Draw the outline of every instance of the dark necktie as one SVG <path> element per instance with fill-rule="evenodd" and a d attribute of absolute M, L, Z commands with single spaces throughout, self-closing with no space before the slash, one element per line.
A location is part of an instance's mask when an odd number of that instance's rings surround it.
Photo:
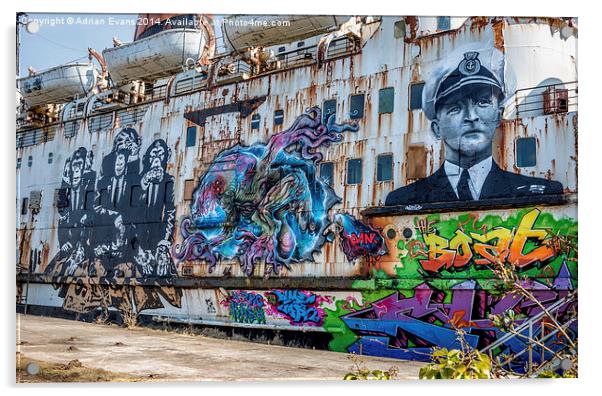
<path fill-rule="evenodd" d="M 78 190 L 73 190 L 73 205 L 72 209 L 75 210 L 77 210 L 79 207 L 79 195 Z"/>
<path fill-rule="evenodd" d="M 470 175 L 467 169 L 463 169 L 459 182 L 457 186 L 458 198 L 463 201 L 474 200 L 471 192 L 469 186 Z"/>

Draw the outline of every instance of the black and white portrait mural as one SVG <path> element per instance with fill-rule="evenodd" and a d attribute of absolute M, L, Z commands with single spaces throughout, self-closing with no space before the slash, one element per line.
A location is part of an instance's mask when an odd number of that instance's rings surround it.
<path fill-rule="evenodd" d="M 45 273 L 51 275 L 65 275 L 110 277 L 174 276 L 177 272 L 170 254 L 173 237 L 175 213 L 173 176 L 167 173 L 167 164 L 172 152 L 163 139 L 158 139 L 150 143 L 141 160 L 139 156 L 141 145 L 137 131 L 132 128 L 125 128 L 116 135 L 111 152 L 102 158 L 99 176 L 93 169 L 93 153 L 80 146 L 66 161 L 57 206 L 59 217 L 58 235 L 59 251 L 46 268 Z"/>
<path fill-rule="evenodd" d="M 564 188 L 560 182 L 512 173 L 501 169 L 492 157 L 493 138 L 501 121 L 505 100 L 513 95 L 506 80 L 504 55 L 497 49 L 479 44 L 471 44 L 457 50 L 444 59 L 425 83 L 422 100 L 422 107 L 426 116 L 431 122 L 431 132 L 443 142 L 445 157 L 443 165 L 430 176 L 393 191 L 386 198 L 386 206 L 461 201 L 480 201 L 492 199 L 527 199 L 544 194 L 561 194 Z"/>

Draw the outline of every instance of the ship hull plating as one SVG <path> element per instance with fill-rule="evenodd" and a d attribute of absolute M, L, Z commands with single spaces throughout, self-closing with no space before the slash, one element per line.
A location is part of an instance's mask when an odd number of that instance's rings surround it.
<path fill-rule="evenodd" d="M 67 138 L 60 123 L 52 140 L 17 149 L 19 214 L 17 228 L 19 303 L 93 317 L 110 311 L 133 312 L 156 320 L 263 329 L 329 333 L 331 350 L 427 361 L 433 346 L 458 347 L 455 329 L 464 328 L 469 345 L 483 349 L 505 333 L 489 317 L 513 310 L 520 323 L 542 312 L 538 305 L 501 289 L 492 268 L 498 265 L 512 265 L 522 284 L 546 308 L 577 290 L 577 112 L 571 86 L 575 86 L 574 37 L 558 40 L 557 19 L 471 18 L 450 30 L 428 35 L 416 26 L 418 18 L 406 17 L 403 34 L 398 33 L 400 17 L 384 17 L 361 28 L 359 49 L 325 61 L 268 72 L 241 81 L 179 92 L 113 112 L 106 122 L 96 122 L 94 112 L 80 120 L 77 132 Z M 456 96 L 459 110 L 473 115 L 470 132 L 454 136 L 464 119 L 441 113 Z M 531 73 L 520 41 L 531 47 L 534 59 L 552 58 L 555 62 L 541 62 L 542 73 Z M 454 175 L 454 152 L 479 158 Z M 500 56 L 507 70 L 499 70 L 483 48 Z M 521 350 L 523 343 L 506 344 L 503 354 Z M 570 315 L 576 303 L 562 305 L 558 315 Z M 429 99 L 438 103 L 426 114 L 422 109 Z M 414 85 L 426 84 L 416 102 Z M 540 96 L 541 108 L 524 108 Z M 452 72 L 439 72 L 442 63 L 449 63 Z M 576 336 L 576 322 L 567 331 Z M 429 98 L 430 82 L 437 88 Z M 550 64 L 564 65 L 551 71 Z"/>

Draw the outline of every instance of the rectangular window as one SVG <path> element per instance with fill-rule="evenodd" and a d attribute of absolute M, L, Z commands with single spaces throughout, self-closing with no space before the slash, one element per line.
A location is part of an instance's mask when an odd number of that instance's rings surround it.
<path fill-rule="evenodd" d="M 22 199 L 21 215 L 26 215 L 28 211 L 28 203 L 29 199 L 30 198 L 26 197 Z"/>
<path fill-rule="evenodd" d="M 64 128 L 64 135 L 66 138 L 70 138 L 76 135 L 79 129 L 80 124 L 80 120 L 72 120 L 74 121 L 69 121 L 65 123 Z"/>
<path fill-rule="evenodd" d="M 325 162 L 321 164 L 320 165 L 320 178 L 329 185 L 333 187 L 334 167 L 334 163 L 332 162 Z"/>
<path fill-rule="evenodd" d="M 450 17 L 448 16 L 441 16 L 437 17 L 437 30 L 449 30 L 451 25 L 450 24 Z"/>
<path fill-rule="evenodd" d="M 516 141 L 516 167 L 532 167 L 536 165 L 536 138 L 532 137 L 528 137 L 526 138 L 518 138 Z"/>
<path fill-rule="evenodd" d="M 274 125 L 282 125 L 284 120 L 284 114 L 283 110 L 276 110 L 274 114 Z"/>
<path fill-rule="evenodd" d="M 358 184 L 362 182 L 362 159 L 351 159 L 347 161 L 347 184 Z"/>
<path fill-rule="evenodd" d="M 30 192 L 29 199 L 29 207 L 33 209 L 39 210 L 41 207 L 42 191 L 40 190 L 34 190 Z"/>
<path fill-rule="evenodd" d="M 392 154 L 386 154 L 377 156 L 377 181 L 389 181 L 393 179 L 393 158 Z"/>
<path fill-rule="evenodd" d="M 251 129 L 259 129 L 260 121 L 260 115 L 258 114 L 254 114 L 251 119 Z"/>
<path fill-rule="evenodd" d="M 28 167 L 32 167 L 33 162 L 33 158 L 34 157 L 30 156 L 28 158 Z"/>
<path fill-rule="evenodd" d="M 379 90 L 379 113 L 392 113 L 394 110 L 394 87 L 388 87 Z"/>
<path fill-rule="evenodd" d="M 185 180 L 184 191 L 184 200 L 191 201 L 193 198 L 193 194 L 195 186 L 195 181 L 190 179 L 189 180 Z"/>
<path fill-rule="evenodd" d="M 548 114 L 563 113 L 568 112 L 568 90 L 564 88 L 550 87 L 543 92 L 544 110 L 544 114 Z"/>
<path fill-rule="evenodd" d="M 19 169 L 21 168 L 21 164 L 22 160 L 21 158 L 17 158 L 16 163 L 16 168 Z"/>
<path fill-rule="evenodd" d="M 186 139 L 186 147 L 192 147 L 196 145 L 196 137 L 197 127 L 195 126 L 190 126 L 187 128 Z"/>
<path fill-rule="evenodd" d="M 278 60 L 283 60 L 285 59 L 285 55 L 282 53 L 284 53 L 286 49 L 283 45 L 282 47 L 279 47 L 278 50 L 279 55 L 277 57 Z"/>
<path fill-rule="evenodd" d="M 394 37 L 397 39 L 405 37 L 406 31 L 406 24 L 405 20 L 401 20 L 394 23 Z"/>
<path fill-rule="evenodd" d="M 423 81 L 422 83 L 418 83 L 410 85 L 410 110 L 417 110 L 422 108 L 422 96 L 424 85 Z"/>
<path fill-rule="evenodd" d="M 365 94 L 358 94 L 356 95 L 352 95 L 350 99 L 350 119 L 359 119 L 363 118 L 364 114 L 364 104 Z"/>
<path fill-rule="evenodd" d="M 48 156 L 48 164 L 52 164 L 53 160 L 53 154 L 51 151 Z"/>
<path fill-rule="evenodd" d="M 336 117 L 336 107 L 337 103 L 336 99 L 331 99 L 329 100 L 325 100 L 323 103 L 323 124 L 327 124 L 328 119 L 331 115 L 335 114 L 335 119 Z"/>

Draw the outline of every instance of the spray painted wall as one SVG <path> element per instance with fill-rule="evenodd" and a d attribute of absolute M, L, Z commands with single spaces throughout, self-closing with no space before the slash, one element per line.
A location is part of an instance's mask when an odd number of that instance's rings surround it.
<path fill-rule="evenodd" d="M 481 349 L 499 337 L 501 331 L 493 326 L 488 316 L 512 309 L 524 320 L 538 313 L 540 308 L 507 293 L 499 293 L 490 265 L 499 262 L 512 263 L 541 303 L 548 306 L 577 288 L 576 243 L 577 239 L 576 192 L 576 111 L 508 120 L 507 110 L 516 104 L 509 53 L 499 41 L 504 32 L 516 32 L 510 21 L 480 24 L 471 19 L 451 36 L 396 38 L 393 34 L 395 20 L 384 18 L 380 29 L 365 30 L 362 53 L 330 62 L 323 67 L 304 67 L 143 105 L 140 119 L 128 124 L 117 112 L 112 122 L 92 132 L 90 122 L 75 136 L 17 150 L 20 157 L 45 158 L 51 150 L 58 154 L 45 174 L 53 180 L 42 188 L 34 177 L 34 169 L 20 169 L 19 190 L 44 189 L 41 210 L 23 215 L 17 228 L 21 266 L 31 268 L 34 278 L 28 303 L 90 314 L 98 307 L 214 323 L 331 332 L 331 350 L 424 360 L 432 346 L 457 347 L 453 328 L 464 327 L 470 344 Z M 515 138 L 535 137 L 537 153 L 555 152 L 554 160 L 542 153 L 535 165 L 517 167 Z M 376 97 L 390 87 L 395 94 L 391 111 L 376 111 Z M 398 109 L 411 101 L 409 85 L 423 81 L 419 108 Z M 422 157 L 409 155 L 418 143 Z M 380 58 L 382 46 L 394 49 Z M 383 73 L 381 61 L 393 66 Z M 323 101 L 338 99 L 333 107 Z M 46 199 L 56 191 L 57 200 Z"/>

